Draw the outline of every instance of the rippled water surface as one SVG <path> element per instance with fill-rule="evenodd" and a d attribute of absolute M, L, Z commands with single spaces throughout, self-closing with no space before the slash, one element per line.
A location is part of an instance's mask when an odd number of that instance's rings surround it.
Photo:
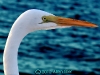
<path fill-rule="evenodd" d="M 19 71 L 21 75 L 35 75 L 35 72 L 43 74 L 43 71 L 41 70 L 65 70 L 67 69 L 72 71 L 72 72 L 67 74 L 67 75 L 100 75 L 100 27 L 96 28 L 70 27 L 72 28 L 56 29 L 50 30 L 44 31 L 46 30 L 36 31 L 31 33 L 26 36 L 21 43 L 18 54 L 18 61 Z M 0 59 L 0 75 L 4 75 L 3 70 L 3 62 L 2 57 L 3 59 L 3 54 L 4 48 L 8 34 L 12 25 L 18 16 L 23 12 L 29 9 L 38 9 L 46 11 L 54 14 L 58 16 L 67 17 L 77 19 L 84 20 L 97 24 L 99 27 L 100 25 L 100 0 L 0 0 Z M 56 75 L 62 75 L 62 73 L 53 73 Z M 66 75 L 66 74 L 65 72 L 64 75 Z M 46 74 L 49 75 L 49 74 L 50 73 Z"/>

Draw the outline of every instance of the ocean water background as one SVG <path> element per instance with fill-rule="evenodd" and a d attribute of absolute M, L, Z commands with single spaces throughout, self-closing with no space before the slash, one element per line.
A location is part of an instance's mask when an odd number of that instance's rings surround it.
<path fill-rule="evenodd" d="M 70 27 L 72 28 L 56 29 L 48 30 L 46 31 L 44 30 L 33 32 L 27 35 L 23 40 L 19 48 L 18 57 L 18 63 L 20 75 L 34 75 L 37 73 L 44 74 L 44 73 L 42 70 L 67 70 L 67 69 L 73 71 L 70 73 L 65 73 L 62 75 L 95 75 L 100 75 L 100 27 L 96 28 L 75 27 L 74 27 Z M 67 17 L 77 19 L 84 20 L 97 24 L 99 27 L 100 25 L 100 0 L 0 0 L 0 75 L 4 75 L 3 70 L 3 54 L 4 48 L 8 34 L 12 25 L 19 15 L 25 11 L 29 9 L 38 9 L 46 11 L 54 14 L 58 16 Z M 63 74 L 62 73 L 58 73 L 50 74 L 45 72 L 48 75 L 61 75 Z"/>

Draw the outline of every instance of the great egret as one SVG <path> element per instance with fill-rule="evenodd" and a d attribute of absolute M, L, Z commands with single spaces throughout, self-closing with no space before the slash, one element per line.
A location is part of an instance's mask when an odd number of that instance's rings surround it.
<path fill-rule="evenodd" d="M 4 51 L 3 60 L 4 67 L 4 71 L 5 75 L 19 75 L 18 67 L 17 58 L 18 48 L 22 39 L 29 33 L 33 31 L 40 30 L 52 29 L 57 28 L 73 26 L 77 26 L 90 27 L 97 27 L 96 25 L 85 21 L 78 20 L 67 18 L 66 18 L 55 16 L 53 14 L 40 10 L 35 9 L 31 9 L 29 10 L 28 10 L 21 14 L 18 18 L 14 23 L 10 31 L 6 44 Z"/>

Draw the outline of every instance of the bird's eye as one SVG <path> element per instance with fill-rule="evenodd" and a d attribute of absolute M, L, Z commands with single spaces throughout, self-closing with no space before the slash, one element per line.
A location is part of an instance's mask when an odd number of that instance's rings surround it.
<path fill-rule="evenodd" d="M 47 16 L 43 16 L 42 18 L 43 22 L 48 22 L 47 18 L 45 17 Z"/>
<path fill-rule="evenodd" d="M 45 16 L 44 18 L 43 16 L 42 20 L 46 20 Z"/>

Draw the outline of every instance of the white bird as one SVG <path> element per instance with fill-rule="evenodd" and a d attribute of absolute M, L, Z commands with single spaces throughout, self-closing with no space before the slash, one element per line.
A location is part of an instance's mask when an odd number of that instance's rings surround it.
<path fill-rule="evenodd" d="M 5 47 L 4 52 L 3 58 L 4 72 L 5 75 L 19 75 L 18 66 L 17 59 L 18 49 L 21 42 L 24 37 L 29 33 L 33 31 L 40 30 L 52 29 L 64 27 L 75 26 L 93 27 L 98 27 L 95 24 L 84 21 L 78 20 L 67 18 L 66 18 L 55 16 L 53 14 L 40 10 L 35 9 L 32 9 L 28 10 L 21 14 L 18 18 L 14 23 L 10 31 Z"/>

